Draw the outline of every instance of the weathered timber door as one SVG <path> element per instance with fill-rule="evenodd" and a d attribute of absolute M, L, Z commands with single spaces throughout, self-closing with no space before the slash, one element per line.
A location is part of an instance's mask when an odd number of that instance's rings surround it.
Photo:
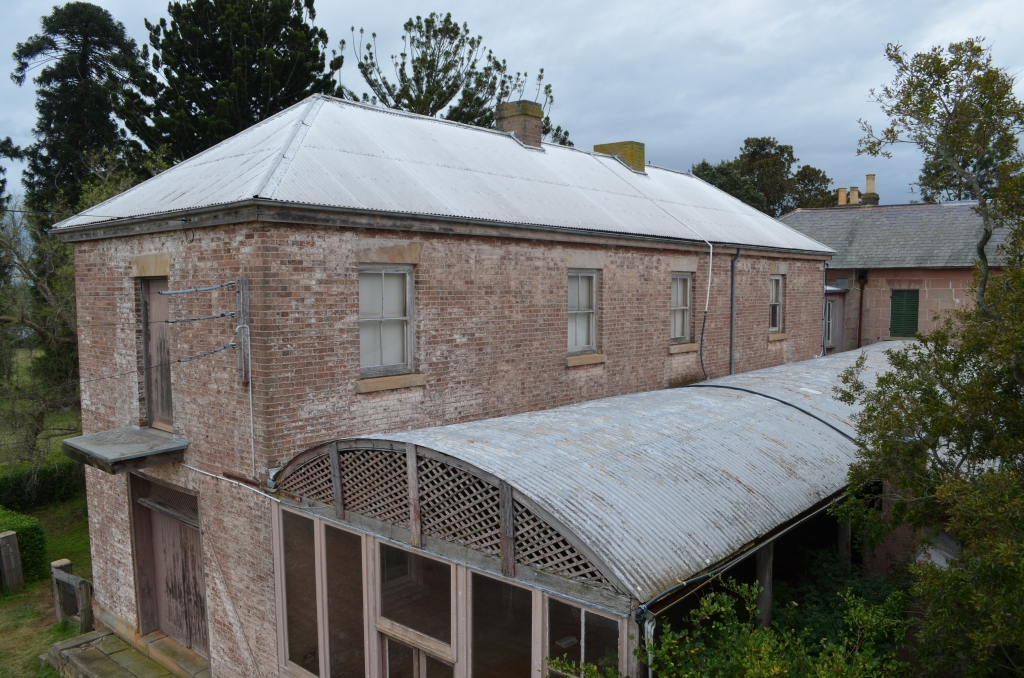
<path fill-rule="evenodd" d="M 170 353 L 170 324 L 164 321 L 169 319 L 168 296 L 158 294 L 168 289 L 167 279 L 145 279 L 143 283 L 144 297 L 144 366 L 146 370 L 146 400 L 149 423 L 151 427 L 167 431 L 173 431 Z"/>
<path fill-rule="evenodd" d="M 206 609 L 198 497 L 131 474 L 135 543 L 136 570 L 139 598 L 139 631 L 144 634 L 159 630 L 204 656 L 209 657 L 209 642 Z"/>
<path fill-rule="evenodd" d="M 205 589 L 202 566 L 199 530 L 161 512 L 152 511 L 152 520 L 157 616 L 160 630 L 204 656 L 208 656 L 208 644 L 204 593 Z"/>

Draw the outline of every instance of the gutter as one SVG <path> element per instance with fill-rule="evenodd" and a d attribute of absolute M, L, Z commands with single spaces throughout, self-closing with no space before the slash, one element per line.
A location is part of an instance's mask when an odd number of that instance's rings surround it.
<path fill-rule="evenodd" d="M 190 220 L 189 227 L 217 226 L 256 221 L 306 224 L 311 225 L 337 225 L 323 218 L 302 219 L 298 218 L 268 218 L 263 209 L 290 209 L 301 213 L 297 217 L 307 214 L 345 215 L 439 222 L 552 233 L 604 237 L 653 243 L 690 244 L 701 244 L 709 242 L 699 238 L 689 239 L 677 238 L 520 222 L 510 222 L 435 214 L 388 211 L 281 201 L 254 197 L 232 202 L 131 217 L 112 218 L 78 226 L 54 228 L 55 233 L 67 242 L 130 236 L 139 234 L 180 230 L 182 217 L 208 216 L 212 220 L 206 224 Z M 715 246 L 742 247 L 759 251 L 791 255 L 795 254 L 816 258 L 835 255 L 833 251 L 792 249 L 725 242 L 715 242 Z M 131 226 L 141 226 L 139 230 L 123 233 L 102 232 Z M 232 214 L 244 210 L 254 210 L 246 215 Z M 399 230 L 427 230 L 408 227 Z M 516 234 L 504 234 L 512 238 Z"/>

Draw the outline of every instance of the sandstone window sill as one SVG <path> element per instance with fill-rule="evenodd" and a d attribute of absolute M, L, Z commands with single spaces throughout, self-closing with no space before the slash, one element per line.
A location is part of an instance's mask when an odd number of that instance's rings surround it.
<path fill-rule="evenodd" d="M 673 344 L 669 346 L 669 354 L 679 354 L 697 352 L 701 346 L 696 342 L 688 342 L 690 343 Z"/>
<path fill-rule="evenodd" d="M 423 374 L 416 373 L 409 374 L 356 380 L 355 385 L 355 391 L 357 394 L 399 389 L 413 387 L 420 387 L 425 385 L 425 378 Z"/>
<path fill-rule="evenodd" d="M 604 363 L 606 362 L 606 356 L 602 353 L 597 353 L 593 354 L 572 355 L 567 357 L 566 366 L 571 368 L 572 367 Z"/>
<path fill-rule="evenodd" d="M 768 342 L 782 341 L 787 339 L 787 333 L 779 332 L 774 333 L 769 333 L 768 338 Z"/>

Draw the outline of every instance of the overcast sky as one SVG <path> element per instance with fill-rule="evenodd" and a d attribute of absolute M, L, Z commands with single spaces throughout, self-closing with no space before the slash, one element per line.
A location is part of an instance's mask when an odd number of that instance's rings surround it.
<path fill-rule="evenodd" d="M 887 42 L 899 42 L 912 52 L 973 36 L 985 36 L 993 46 L 996 63 L 1019 75 L 1024 67 L 1024 3 L 1012 0 L 865 2 L 860 3 L 726 0 L 712 3 L 587 0 L 488 2 L 457 0 L 432 4 L 409 0 L 358 3 L 318 0 L 316 23 L 326 28 L 334 46 L 354 26 L 377 32 L 382 55 L 399 52 L 402 23 L 411 16 L 443 9 L 484 37 L 486 45 L 515 69 L 534 73 L 543 66 L 555 93 L 554 121 L 569 129 L 577 147 L 589 149 L 596 143 L 629 140 L 645 142 L 649 161 L 662 166 L 684 170 L 703 158 L 713 161 L 734 157 L 746 136 L 773 136 L 793 146 L 800 161 L 824 169 L 837 186 L 864 186 L 865 173 L 876 173 L 882 203 L 905 203 L 913 198 L 908 185 L 916 178 L 921 161 L 911 149 L 899 149 L 892 161 L 855 156 L 859 118 L 866 117 L 880 127 L 883 119 L 868 98 L 869 89 L 891 80 L 892 70 L 882 56 Z M 19 144 L 30 143 L 34 117 L 32 84 L 19 87 L 4 77 L 0 83 L 0 138 L 9 135 Z M 49 3 L 23 0 L 0 0 L 0 52 L 9 55 L 17 43 L 39 30 L 39 17 Z M 110 11 L 141 45 L 147 40 L 143 18 L 153 21 L 165 15 L 167 0 L 93 0 Z M 344 83 L 358 92 L 365 91 L 350 54 L 341 76 Z M 9 167 L 9 187 L 17 189 L 20 166 Z M 12 59 L 0 62 L 5 75 L 14 67 Z"/>

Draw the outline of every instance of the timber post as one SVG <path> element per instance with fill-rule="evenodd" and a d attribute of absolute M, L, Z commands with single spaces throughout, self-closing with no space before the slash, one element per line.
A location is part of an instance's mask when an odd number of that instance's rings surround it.
<path fill-rule="evenodd" d="M 92 585 L 90 581 L 83 579 L 79 579 L 77 587 L 80 626 L 79 633 L 87 633 L 95 630 L 92 606 Z"/>
<path fill-rule="evenodd" d="M 839 523 L 838 532 L 838 556 L 841 562 L 851 563 L 852 541 L 851 520 L 847 518 Z"/>
<path fill-rule="evenodd" d="M 76 612 L 68 600 L 62 595 L 60 586 L 57 578 L 52 575 L 55 570 L 63 572 L 67 574 L 72 574 L 72 564 L 70 560 L 66 559 L 61 559 L 50 563 L 51 574 L 51 583 L 56 616 L 58 623 Z"/>
<path fill-rule="evenodd" d="M 16 592 L 22 590 L 24 586 L 24 577 L 16 531 L 7 531 L 0 534 L 0 577 L 2 581 L 3 588 L 10 592 Z"/>

